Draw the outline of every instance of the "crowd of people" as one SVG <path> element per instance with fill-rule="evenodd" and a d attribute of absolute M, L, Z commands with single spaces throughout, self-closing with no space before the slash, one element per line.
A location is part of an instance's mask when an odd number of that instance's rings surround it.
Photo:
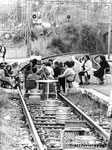
<path fill-rule="evenodd" d="M 28 79 L 33 80 L 33 79 L 38 80 L 43 80 L 52 79 L 59 80 L 59 87 L 63 87 L 62 88 L 65 93 L 65 80 L 66 78 L 68 83 L 69 82 L 73 80 L 74 71 L 72 67 L 74 66 L 74 62 L 72 61 L 67 61 L 64 63 L 56 61 L 52 61 L 51 59 L 45 62 L 44 61 L 40 64 L 38 64 L 36 59 L 33 59 L 29 64 L 25 70 L 24 75 L 25 73 L 25 80 L 30 80 Z"/>
<path fill-rule="evenodd" d="M 78 73 L 80 81 L 79 84 L 80 85 L 84 84 L 84 82 L 82 80 L 83 75 L 85 79 L 85 84 L 90 84 L 89 80 L 90 80 L 92 76 L 97 77 L 99 79 L 99 83 L 100 85 L 104 84 L 104 74 L 109 72 L 110 70 L 110 66 L 106 60 L 105 56 L 103 55 L 100 56 L 99 59 L 100 57 L 98 69 L 94 69 L 93 66 L 92 61 L 90 59 L 89 55 L 85 55 L 83 58 L 82 62 L 80 64 L 72 55 L 72 59 L 75 60 L 73 61 L 79 64 L 80 66 L 80 72 Z"/>
<path fill-rule="evenodd" d="M 99 84 L 104 84 L 104 78 L 103 78 L 105 71 L 105 69 L 108 68 L 106 71 L 109 72 L 109 66 L 108 62 L 106 60 L 104 55 L 100 56 L 100 60 L 99 67 L 97 70 L 93 69 L 92 61 L 90 59 L 89 55 L 85 55 L 83 58 L 82 62 L 80 62 L 72 56 L 72 59 L 69 61 L 63 62 L 59 62 L 58 59 L 55 59 L 54 61 L 50 59 L 48 61 L 44 61 L 40 63 L 42 64 L 38 64 L 36 59 L 34 59 L 30 62 L 25 71 L 25 79 L 45 80 L 50 79 L 55 79 L 59 81 L 59 92 L 61 88 L 65 93 L 66 83 L 70 83 L 74 81 L 74 75 L 77 75 L 79 78 L 79 85 L 86 84 L 86 85 L 90 84 L 90 80 L 92 76 L 99 78 Z M 80 71 L 78 72 L 75 71 L 75 65 L 76 63 L 80 63 Z M 85 81 L 81 80 L 84 78 L 82 78 L 84 75 Z"/>
<path fill-rule="evenodd" d="M 93 69 L 92 62 L 90 59 L 89 55 L 85 55 L 81 61 L 82 62 L 80 62 L 72 56 L 72 59 L 69 61 L 63 62 L 59 62 L 58 59 L 53 60 L 51 59 L 47 60 L 49 61 L 39 61 L 36 59 L 31 60 L 27 66 L 24 71 L 25 81 L 28 80 L 40 80 L 54 79 L 59 81 L 58 88 L 59 91 L 62 90 L 65 92 L 66 84 L 67 82 L 69 86 L 69 82 L 70 83 L 74 81 L 74 75 L 78 74 L 77 75 L 79 78 L 79 85 L 86 84 L 86 85 L 91 83 L 89 82 L 92 76 L 92 75 L 98 78 L 99 78 L 99 84 L 104 84 L 104 80 L 103 78 L 106 68 L 106 72 L 109 72 L 109 65 L 105 58 L 105 56 L 100 56 L 100 59 L 99 68 L 96 70 Z M 1 82 L 2 80 L 8 84 L 13 88 L 16 88 L 19 80 L 18 74 L 19 74 L 18 64 L 16 63 L 12 66 L 6 63 L 7 62 L 2 62 L 0 65 L 0 78 Z M 75 67 L 76 63 L 79 63 L 80 65 L 80 71 L 78 72 L 76 72 Z M 83 75 L 85 79 L 85 81 L 83 81 L 83 80 Z"/>

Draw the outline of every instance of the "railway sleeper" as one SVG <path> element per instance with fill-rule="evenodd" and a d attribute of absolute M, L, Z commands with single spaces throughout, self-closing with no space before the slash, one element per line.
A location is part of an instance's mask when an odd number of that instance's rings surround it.
<path fill-rule="evenodd" d="M 63 100 L 62 104 L 60 108 L 62 107 L 63 109 L 67 107 L 67 108 L 71 108 L 67 110 L 73 111 L 70 113 L 71 117 L 72 118 L 70 118 L 64 122 L 59 123 L 58 124 L 56 120 L 58 115 L 56 117 L 56 114 L 53 115 L 47 114 L 46 115 L 44 110 L 43 112 L 43 103 L 40 99 L 40 104 L 39 108 L 38 105 L 28 105 L 28 109 L 35 125 L 35 127 L 37 130 L 37 132 L 40 137 L 40 141 L 42 142 L 42 145 L 46 145 L 48 150 L 51 149 L 55 150 L 56 148 L 59 150 L 59 149 L 63 149 L 63 150 L 67 148 L 67 149 L 80 148 L 84 148 L 86 147 L 93 148 L 105 147 L 106 145 L 104 140 L 104 136 L 103 136 L 102 135 L 101 132 L 97 132 L 95 127 L 92 128 L 91 122 L 88 122 L 85 117 L 81 115 L 81 113 L 76 110 L 76 108 L 72 107 L 74 106 L 66 100 Z M 94 137 L 93 140 L 87 139 L 89 140 L 84 141 L 84 139 L 81 139 L 80 135 L 84 137 L 81 138 L 87 138 L 86 137 L 90 138 L 88 134 L 89 134 L 89 130 L 92 133 L 91 138 Z M 100 137 L 98 140 L 98 134 L 97 136 L 96 132 L 99 133 Z M 72 119 L 73 120 L 69 120 L 74 117 L 74 115 L 76 120 Z M 63 113 L 63 111 L 58 111 L 61 112 L 61 116 Z M 88 131 L 88 128 L 90 126 L 91 127 Z M 57 129 L 59 133 L 57 135 Z M 89 143 L 90 141 L 94 143 Z M 64 101 L 66 101 L 66 105 L 65 103 Z M 88 123 L 90 125 L 88 126 Z M 61 119 L 63 120 L 62 117 Z M 57 138 L 58 140 L 55 139 Z M 75 109 L 75 111 L 73 110 Z"/>

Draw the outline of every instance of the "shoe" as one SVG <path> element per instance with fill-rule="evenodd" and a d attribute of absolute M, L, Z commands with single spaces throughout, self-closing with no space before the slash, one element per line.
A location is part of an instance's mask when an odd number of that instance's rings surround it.
<path fill-rule="evenodd" d="M 90 83 L 91 82 L 86 82 L 85 85 L 89 85 Z"/>
<path fill-rule="evenodd" d="M 79 85 L 83 85 L 83 82 L 79 82 Z"/>

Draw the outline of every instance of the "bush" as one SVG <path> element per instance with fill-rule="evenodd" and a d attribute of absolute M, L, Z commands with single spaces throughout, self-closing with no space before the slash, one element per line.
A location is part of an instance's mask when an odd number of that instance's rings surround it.
<path fill-rule="evenodd" d="M 57 46 L 59 50 L 62 51 L 63 51 L 63 45 L 62 38 L 61 40 L 58 36 L 58 38 L 53 38 L 51 43 L 51 47 L 52 45 L 55 49 Z"/>
<path fill-rule="evenodd" d="M 65 38 L 70 41 L 70 44 L 75 44 L 76 45 L 79 39 L 79 33 L 78 28 L 72 25 L 68 25 L 70 26 L 67 26 L 64 28 L 66 36 Z"/>
<path fill-rule="evenodd" d="M 79 33 L 78 28 L 72 25 L 64 25 L 66 26 L 62 26 L 59 30 L 60 31 L 57 36 L 58 37 L 54 37 L 51 42 L 51 45 L 49 45 L 55 48 L 57 47 L 58 48 L 60 52 L 64 53 L 67 52 L 71 52 L 73 48 L 76 49 L 79 38 Z"/>
<path fill-rule="evenodd" d="M 38 38 L 35 32 L 31 31 L 31 40 L 34 41 L 38 39 Z"/>
<path fill-rule="evenodd" d="M 82 51 L 93 52 L 97 51 L 96 50 L 96 33 L 94 29 L 95 28 L 91 28 L 93 27 L 87 25 L 83 25 L 82 28 L 81 34 L 82 38 Z"/>
<path fill-rule="evenodd" d="M 17 44 L 23 41 L 24 39 L 25 33 L 21 31 L 18 31 L 15 35 L 13 39 L 14 44 Z"/>

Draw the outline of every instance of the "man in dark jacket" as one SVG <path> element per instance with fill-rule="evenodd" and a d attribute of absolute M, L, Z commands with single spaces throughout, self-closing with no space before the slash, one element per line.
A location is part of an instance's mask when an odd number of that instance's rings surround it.
<path fill-rule="evenodd" d="M 55 62 L 54 65 L 54 70 L 53 68 L 54 72 L 54 78 L 56 78 L 61 74 L 61 70 L 58 62 Z"/>

